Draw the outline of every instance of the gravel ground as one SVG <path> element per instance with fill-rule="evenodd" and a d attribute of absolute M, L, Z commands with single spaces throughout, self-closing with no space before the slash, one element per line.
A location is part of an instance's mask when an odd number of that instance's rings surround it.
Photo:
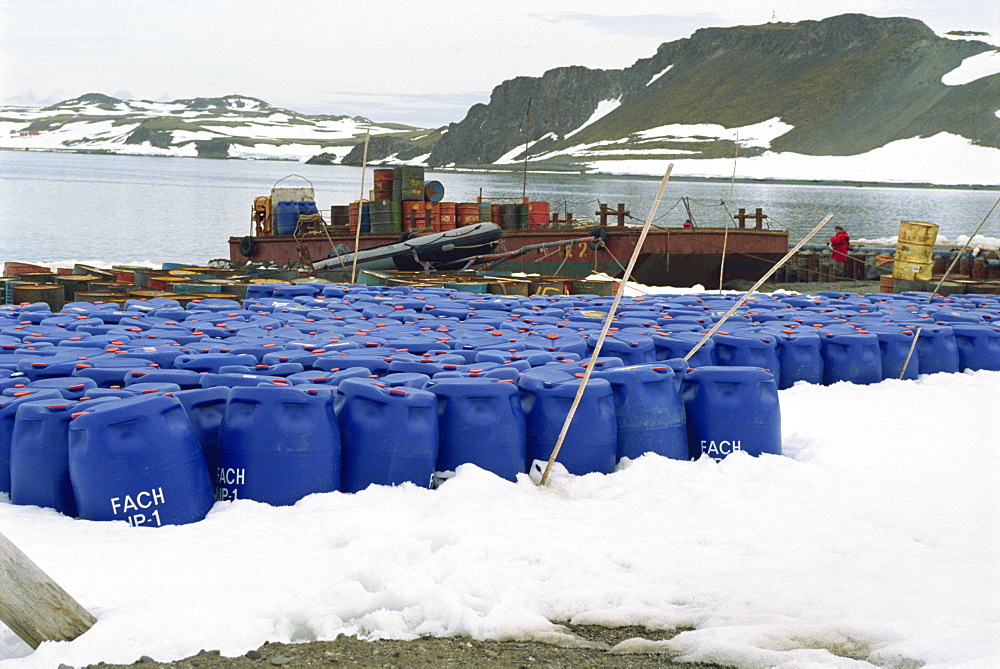
<path fill-rule="evenodd" d="M 325 666 L 401 668 L 413 667 L 470 666 L 524 668 L 572 668 L 587 669 L 600 667 L 635 668 L 650 667 L 688 669 L 720 668 L 724 665 L 673 663 L 669 656 L 640 641 L 632 641 L 617 648 L 618 644 L 630 639 L 655 641 L 667 639 L 684 630 L 651 630 L 640 627 L 611 628 L 585 625 L 569 625 L 566 630 L 579 640 L 570 646 L 557 645 L 534 641 L 478 641 L 463 637 L 440 638 L 424 637 L 410 641 L 363 641 L 353 637 L 339 637 L 334 641 L 318 641 L 292 644 L 268 643 L 239 657 L 227 658 L 212 650 L 203 651 L 191 657 L 170 663 L 160 663 L 146 657 L 131 665 L 111 665 L 102 663 L 88 668 L 101 667 L 105 669 L 122 667 L 227 668 L 313 667 Z"/>

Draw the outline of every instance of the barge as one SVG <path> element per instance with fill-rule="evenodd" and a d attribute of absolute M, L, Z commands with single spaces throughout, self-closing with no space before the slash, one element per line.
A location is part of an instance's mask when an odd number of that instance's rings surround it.
<path fill-rule="evenodd" d="M 408 168 L 376 170 L 374 199 L 331 208 L 328 222 L 317 211 L 313 188 L 273 188 L 270 196 L 257 197 L 253 205 L 250 235 L 229 237 L 229 260 L 236 262 L 300 263 L 311 265 L 333 257 L 396 244 L 405 240 L 491 221 L 501 229 L 500 240 L 489 253 L 480 248 L 470 251 L 466 268 L 583 278 L 598 272 L 621 278 L 638 241 L 641 227 L 625 220 L 632 217 L 621 203 L 615 210 L 602 205 L 594 220 L 582 221 L 550 214 L 548 202 L 497 203 L 478 197 L 476 202 L 450 203 L 440 200 L 444 190 L 438 182 L 423 182 L 422 167 L 417 177 L 398 177 L 403 187 L 396 190 L 393 180 Z M 788 231 L 765 228 L 763 215 L 758 208 L 756 215 L 737 215 L 733 227 L 707 227 L 692 225 L 650 228 L 631 278 L 646 285 L 703 286 L 712 287 L 733 279 L 757 280 L 788 251 Z M 423 269 L 437 269 L 429 262 Z"/>

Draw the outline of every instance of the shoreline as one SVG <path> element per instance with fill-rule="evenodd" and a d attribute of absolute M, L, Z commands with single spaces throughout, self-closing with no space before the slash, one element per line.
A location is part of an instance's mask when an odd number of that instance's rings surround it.
<path fill-rule="evenodd" d="M 732 178 L 718 176 L 672 175 L 671 181 L 703 183 L 723 183 L 860 188 L 888 188 L 979 191 L 1000 192 L 1000 184 L 936 184 L 924 182 L 889 182 L 825 180 L 738 177 Z M 121 153 L 100 149 L 44 149 L 0 147 L 0 151 L 39 153 L 59 153 L 64 154 L 156 158 L 186 158 L 198 160 L 244 161 L 255 162 L 284 162 L 298 164 L 306 164 L 305 160 L 274 158 L 242 158 L 230 157 L 224 158 L 154 154 Z M 559 174 L 616 179 L 659 181 L 663 176 L 644 174 L 607 173 L 567 168 L 565 169 L 549 169 L 528 170 L 528 174 Z M 428 173 L 493 174 L 524 174 L 518 167 L 504 168 L 500 166 L 425 167 Z M 348 165 L 337 163 L 324 167 L 347 167 L 358 169 L 360 165 Z M 378 167 L 370 164 L 369 168 Z"/>

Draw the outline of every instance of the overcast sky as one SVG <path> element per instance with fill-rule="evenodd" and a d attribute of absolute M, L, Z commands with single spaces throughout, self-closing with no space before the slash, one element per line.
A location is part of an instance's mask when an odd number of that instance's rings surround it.
<path fill-rule="evenodd" d="M 1000 35 L 1000 0 L 631 0 L 313 0 L 0 0 L 0 104 L 51 103 L 93 91 L 124 98 L 160 100 L 241 93 L 301 112 L 360 115 L 376 120 L 435 126 L 460 120 L 471 103 L 488 101 L 493 86 L 519 75 L 537 76 L 554 67 L 578 64 L 594 68 L 622 68 L 654 53 L 659 44 L 686 37 L 699 28 L 819 19 L 849 12 L 918 18 L 936 31 L 973 30 L 989 32 L 994 43 Z"/>

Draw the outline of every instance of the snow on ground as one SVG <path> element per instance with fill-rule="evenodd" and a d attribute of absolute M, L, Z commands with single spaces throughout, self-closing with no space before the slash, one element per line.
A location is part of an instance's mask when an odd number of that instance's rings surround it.
<path fill-rule="evenodd" d="M 789 179 L 928 183 L 944 185 L 980 184 L 1000 185 L 1000 150 L 975 145 L 965 138 L 949 133 L 940 133 L 931 137 L 899 140 L 864 154 L 852 156 L 809 156 L 800 154 L 766 152 L 762 155 L 737 159 L 737 175 L 744 178 L 773 179 Z M 678 159 L 674 160 L 597 160 L 588 163 L 590 170 L 597 173 L 662 175 L 669 161 L 675 163 L 674 175 L 729 177 L 733 172 L 733 159 Z"/>
<path fill-rule="evenodd" d="M 941 79 L 942 83 L 952 86 L 963 85 L 984 77 L 1000 73 L 1000 50 L 993 50 L 984 52 L 964 59 L 959 67 L 944 75 Z"/>
<path fill-rule="evenodd" d="M 851 240 L 851 244 L 855 246 L 880 247 L 896 247 L 898 240 L 898 236 L 875 238 L 860 238 Z M 985 249 L 1000 249 L 1000 238 L 986 236 L 980 234 L 972 238 L 968 246 L 968 250 Z M 935 246 L 961 249 L 970 239 L 969 235 L 958 235 L 953 238 L 938 234 L 935 241 Z"/>
<path fill-rule="evenodd" d="M 361 127 L 359 123 L 350 119 L 344 119 L 336 121 L 324 121 L 313 124 L 279 122 L 272 123 L 252 122 L 243 121 L 236 125 L 216 125 L 206 124 L 202 126 L 205 130 L 225 136 L 283 140 L 301 139 L 338 140 L 351 138 L 357 136 Z M 383 134 L 394 130 L 377 127 L 371 127 L 372 134 Z"/>
<path fill-rule="evenodd" d="M 249 501 L 218 503 L 203 522 L 177 527 L 152 528 L 69 519 L 47 510 L 0 502 L 0 525 L 7 536 L 99 619 L 95 627 L 73 642 L 45 643 L 33 653 L 8 630 L 0 631 L 0 666 L 12 668 L 135 662 L 142 654 L 167 662 L 207 648 L 234 657 L 265 642 L 331 639 L 340 634 L 406 639 L 425 634 L 505 639 L 530 638 L 570 641 L 554 622 L 688 628 L 669 642 L 625 641 L 621 649 L 652 646 L 679 654 L 680 660 L 722 663 L 738 667 L 1000 666 L 1000 487 L 1000 452 L 989 429 L 1000 406 L 1000 372 L 933 375 L 869 386 L 800 384 L 780 393 L 784 456 L 736 454 L 723 461 L 682 462 L 650 455 L 624 464 L 615 474 L 575 477 L 560 473 L 543 489 L 524 477 L 514 484 L 467 465 L 437 491 L 405 486 L 309 496 L 292 507 L 276 508 Z"/>
<path fill-rule="evenodd" d="M 673 68 L 673 64 L 669 64 L 665 68 L 655 75 L 650 79 L 646 86 L 648 86 L 656 81 Z"/>
<path fill-rule="evenodd" d="M 564 139 L 569 137 L 577 133 L 618 108 L 621 104 L 621 97 L 610 100 L 604 100 L 598 103 L 597 107 L 589 119 L 580 126 L 574 130 L 565 135 Z"/>
<path fill-rule="evenodd" d="M 518 161 L 518 157 L 524 155 L 525 150 L 530 148 L 541 141 L 549 139 L 557 139 L 556 135 L 551 132 L 535 140 L 528 142 L 526 147 L 524 144 L 515 147 L 496 160 L 493 164 L 506 164 Z"/>
<path fill-rule="evenodd" d="M 675 139 L 679 141 L 709 141 L 715 139 L 724 139 L 739 142 L 741 146 L 752 147 L 768 147 L 774 139 L 792 130 L 794 126 L 787 124 L 776 117 L 763 122 L 746 126 L 730 128 L 715 124 L 669 124 L 638 132 L 636 135 L 644 139 Z"/>

